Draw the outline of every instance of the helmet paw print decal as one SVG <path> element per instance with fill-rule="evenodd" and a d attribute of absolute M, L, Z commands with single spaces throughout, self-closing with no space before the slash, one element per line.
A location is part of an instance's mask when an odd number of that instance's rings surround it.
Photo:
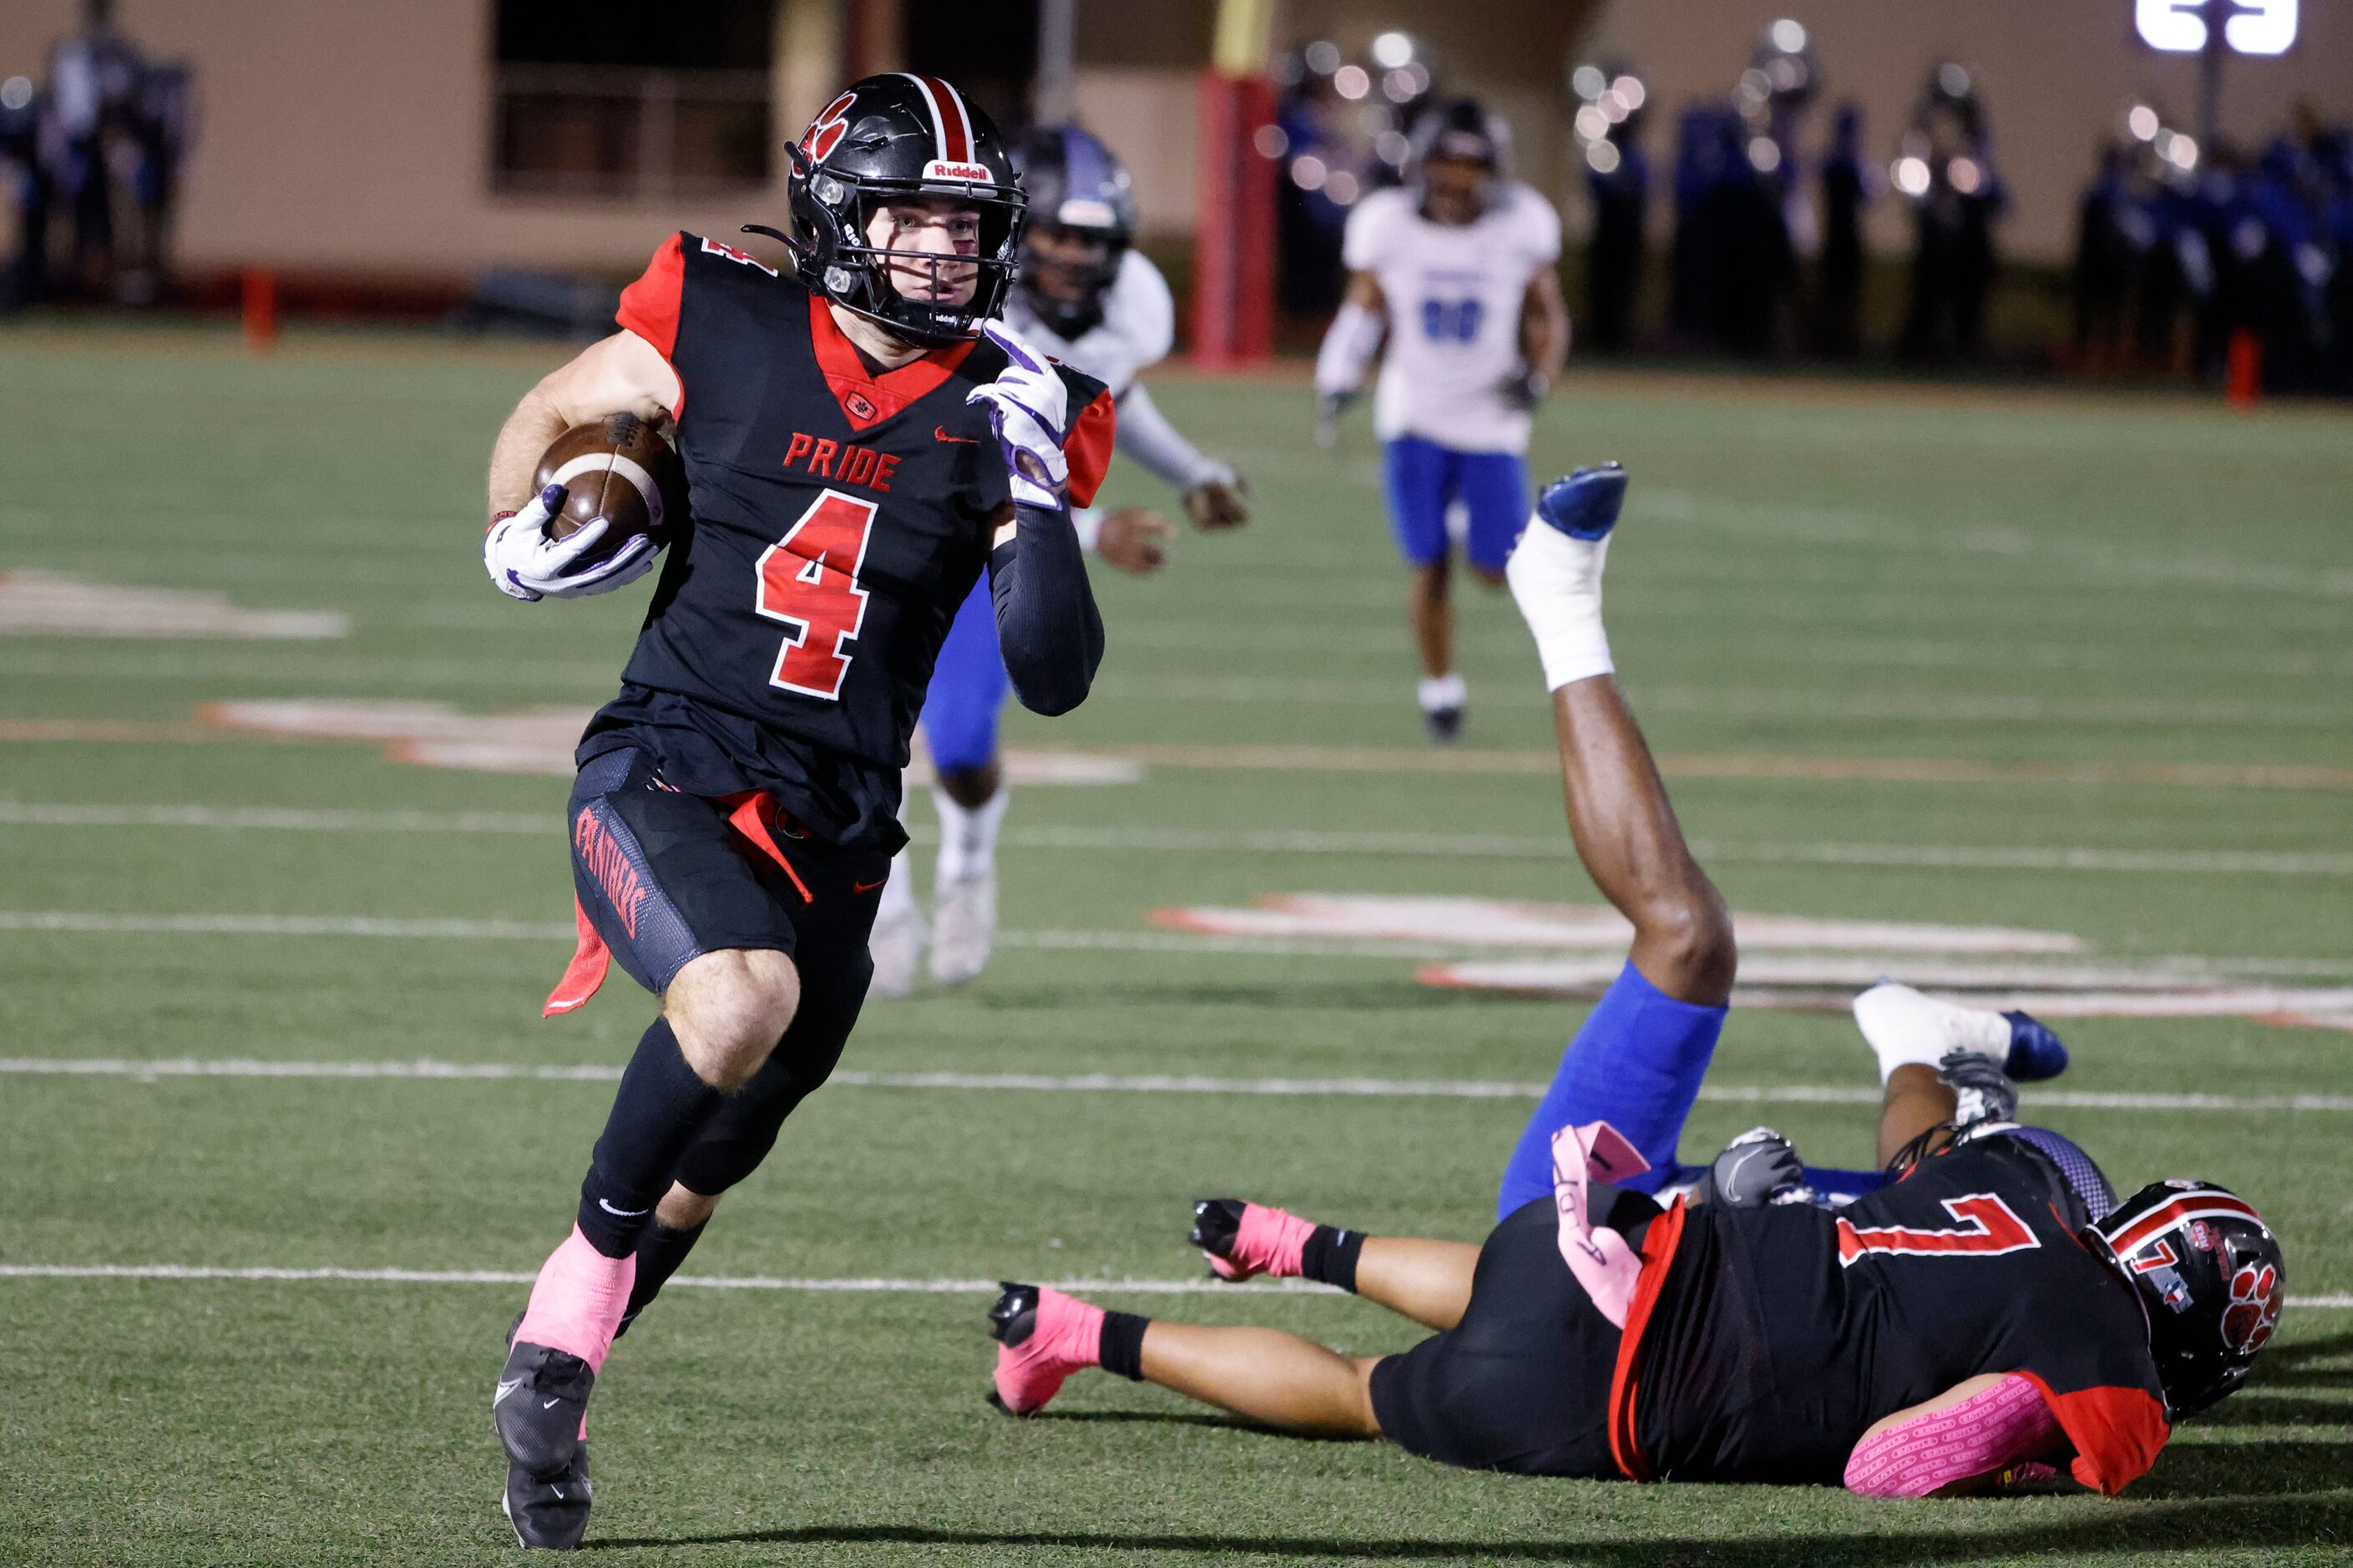
<path fill-rule="evenodd" d="M 2231 1280 L 2231 1304 L 2222 1320 L 2221 1331 L 2225 1342 L 2232 1350 L 2251 1352 L 2261 1350 L 2271 1339 L 2280 1317 L 2283 1304 L 2278 1272 L 2273 1266 L 2249 1264 L 2238 1269 Z"/>

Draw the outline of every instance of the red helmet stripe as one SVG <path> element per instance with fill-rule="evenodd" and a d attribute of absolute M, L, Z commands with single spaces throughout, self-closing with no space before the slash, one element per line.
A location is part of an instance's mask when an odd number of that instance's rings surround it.
<path fill-rule="evenodd" d="M 932 111 L 932 154 L 936 158 L 948 158 L 948 118 L 936 93 L 931 88 L 939 85 L 939 78 L 932 78 L 928 75 L 917 75 L 909 69 L 898 74 L 915 83 L 915 91 L 923 95 L 923 106 Z"/>
<path fill-rule="evenodd" d="M 930 79 L 910 73 L 897 73 L 914 84 L 921 94 L 930 115 L 934 137 L 935 155 L 941 159 L 946 159 L 946 133 L 940 102 L 933 90 Z"/>
<path fill-rule="evenodd" d="M 2263 1224 L 2260 1215 L 2250 1205 L 2229 1194 L 2210 1190 L 2189 1193 L 2135 1221 L 2110 1242 L 2111 1250 L 2121 1259 L 2147 1241 L 2191 1219 L 2211 1217 L 2243 1217 Z"/>
<path fill-rule="evenodd" d="M 927 77 L 923 79 L 932 92 L 944 135 L 944 157 L 949 162 L 968 162 L 974 159 L 974 138 L 968 112 L 958 90 L 943 79 Z"/>

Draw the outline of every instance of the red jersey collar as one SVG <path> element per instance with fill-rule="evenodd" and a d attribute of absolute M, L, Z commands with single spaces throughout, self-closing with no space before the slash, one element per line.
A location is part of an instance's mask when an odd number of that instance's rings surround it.
<path fill-rule="evenodd" d="M 877 375 L 870 374 L 855 345 L 842 332 L 824 298 L 812 291 L 809 300 L 811 339 L 820 371 L 851 427 L 861 431 L 890 418 L 943 384 L 973 349 L 976 339 L 926 353 L 923 357 Z"/>

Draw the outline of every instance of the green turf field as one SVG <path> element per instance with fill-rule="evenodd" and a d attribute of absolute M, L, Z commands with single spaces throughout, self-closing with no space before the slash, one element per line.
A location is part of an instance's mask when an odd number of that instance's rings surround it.
<path fill-rule="evenodd" d="M 402 765 L 371 743 L 238 737 L 194 721 L 204 703 L 420 700 L 470 713 L 592 704 L 609 690 L 642 597 L 522 607 L 493 594 L 475 558 L 489 435 L 547 355 L 415 340 L 294 340 L 264 363 L 216 338 L 0 337 L 0 571 L 223 594 L 246 609 L 343 612 L 350 635 L 321 642 L 0 637 L 0 1562 L 453 1563 L 509 1552 L 487 1397 L 521 1287 L 494 1280 L 157 1279 L 153 1267 L 528 1274 L 562 1233 L 611 1083 L 531 1069 L 619 1067 L 649 1010 L 622 977 L 574 1017 L 536 1016 L 569 948 L 562 779 Z M 1621 457 L 1637 478 L 1609 576 L 1613 646 L 1690 831 L 1736 908 L 1789 916 L 2036 928 L 2081 937 L 2088 963 L 2181 965 L 2293 987 L 2353 986 L 2353 421 L 2285 407 L 2248 419 L 2183 402 L 1573 375 L 1539 426 L 1535 468 Z M 1475 768 L 1426 772 L 1370 434 L 1314 452 L 1300 386 L 1170 382 L 1161 405 L 1253 477 L 1261 517 L 1238 538 L 1187 538 L 1158 582 L 1100 581 L 1112 647 L 1094 698 L 1066 721 L 1012 720 L 1016 744 L 1148 748 L 1141 783 L 1018 791 L 1004 859 L 1005 951 L 969 990 L 871 1004 L 844 1068 L 724 1209 L 690 1273 L 801 1281 L 1196 1280 L 1181 1236 L 1192 1195 L 1239 1191 L 1362 1227 L 1476 1238 L 1526 1100 L 1500 1095 L 908 1086 L 913 1073 L 1537 1083 L 1582 1006 L 1417 984 L 1443 944 L 1208 942 L 1149 925 L 1150 910 L 1298 892 L 1593 900 L 1566 847 L 1535 664 L 1509 604 L 1474 594 L 1462 604 Z M 984 1407 L 986 1293 L 675 1288 L 615 1354 L 596 1405 L 600 1561 L 818 1563 L 2329 1562 L 2353 1537 L 2353 1033 L 2223 1016 L 2073 1021 L 2073 1092 L 2225 1097 L 2200 1109 L 2048 1103 L 2125 1187 L 2184 1169 L 2234 1185 L 2279 1225 L 2298 1305 L 2252 1388 L 2183 1432 L 2128 1497 L 1889 1506 L 1828 1492 L 1541 1482 L 1442 1471 L 1383 1448 L 1289 1442 L 1204 1415 L 1152 1388 L 1082 1377 L 1043 1419 L 1017 1426 Z M 1702 1103 L 1685 1152 L 1769 1117 L 1826 1163 L 1869 1157 L 1869 1054 L 1834 1015 L 1736 1013 L 1713 1073 L 1719 1088 L 1839 1089 L 1816 1100 Z M 1403 1348 L 1414 1331 L 1359 1301 L 1303 1294 L 1108 1293 L 1115 1306 L 1291 1327 L 1358 1352 Z M 501 1077 L 322 1076 L 322 1066 L 427 1060 L 515 1069 Z M 314 1065 L 286 1075 L 122 1071 L 122 1058 Z M 1164 502 L 1146 478 L 1115 469 L 1111 500 Z M 101 1266 L 145 1277 L 30 1276 L 27 1266 Z"/>

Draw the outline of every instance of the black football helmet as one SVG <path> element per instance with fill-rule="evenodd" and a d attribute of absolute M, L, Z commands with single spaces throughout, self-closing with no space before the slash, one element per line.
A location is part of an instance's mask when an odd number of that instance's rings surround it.
<path fill-rule="evenodd" d="M 2142 1305 L 2170 1422 L 2206 1409 L 2240 1385 L 2274 1333 L 2285 1299 L 2285 1261 L 2276 1237 L 2251 1205 L 2213 1183 L 2177 1178 L 2147 1185 L 2081 1234 L 2085 1245 L 2115 1268 Z"/>
<path fill-rule="evenodd" d="M 1433 157 L 1460 159 L 1483 164 L 1489 172 L 1485 199 L 1491 208 L 1504 184 L 1512 177 L 1512 145 L 1509 123 L 1472 98 L 1448 100 L 1427 110 L 1413 127 L 1403 171 L 1405 181 L 1419 194 L 1427 162 Z"/>
<path fill-rule="evenodd" d="M 910 341 L 937 346 L 976 336 L 980 323 L 999 314 L 1011 278 L 1027 205 L 1001 135 L 984 110 L 941 78 L 892 72 L 862 79 L 835 97 L 789 150 L 789 235 L 757 225 L 745 229 L 782 239 L 794 255 L 800 278 L 810 289 Z M 944 197 L 976 209 L 981 218 L 977 255 L 968 258 L 872 245 L 867 228 L 876 209 L 910 195 Z M 971 299 L 960 303 L 910 299 L 893 286 L 888 274 L 894 262 L 926 268 L 936 280 L 945 268 L 973 266 L 978 271 Z"/>
<path fill-rule="evenodd" d="M 1040 321 L 1067 342 L 1082 336 L 1102 320 L 1103 300 L 1136 234 L 1137 217 L 1131 177 L 1115 154 L 1094 135 L 1078 127 L 1066 125 L 1031 130 L 1013 149 L 1013 161 L 1029 200 L 1030 215 L 1018 276 L 1025 300 Z M 1084 263 L 1041 258 L 1031 242 L 1043 230 L 1094 247 Z M 1058 298 L 1047 289 L 1049 275 L 1058 273 L 1075 282 L 1075 298 Z"/>

